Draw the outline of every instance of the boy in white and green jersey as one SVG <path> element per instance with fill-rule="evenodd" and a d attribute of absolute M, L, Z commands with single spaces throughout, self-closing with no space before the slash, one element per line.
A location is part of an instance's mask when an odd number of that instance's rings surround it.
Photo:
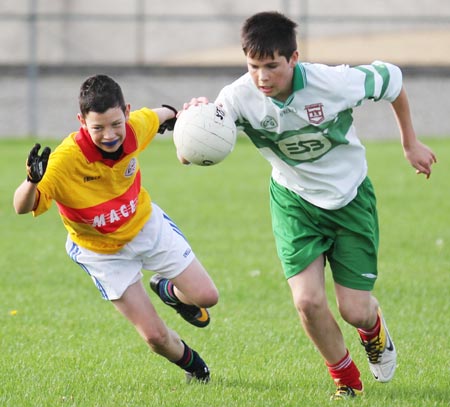
<path fill-rule="evenodd" d="M 327 259 L 334 278 L 336 298 L 342 318 L 357 329 L 368 358 L 370 370 L 377 381 L 387 382 L 392 379 L 396 366 L 396 351 L 376 299 L 371 293 L 377 276 L 378 226 L 375 194 L 367 174 L 365 150 L 357 136 L 353 123 L 352 110 L 366 99 L 385 100 L 391 103 L 399 126 L 405 156 L 417 172 L 430 176 L 432 164 L 437 160 L 432 151 L 417 140 L 412 124 L 407 96 L 403 88 L 401 70 L 392 64 L 377 61 L 370 64 L 355 67 L 300 63 L 296 39 L 296 24 L 278 12 L 261 12 L 245 20 L 241 33 L 242 47 L 247 59 L 248 73 L 222 89 L 216 100 L 244 131 L 272 166 L 270 197 L 273 230 L 280 259 L 304 329 L 322 356 L 336 387 L 332 400 L 354 397 L 364 392 L 360 374 L 348 351 L 341 331 L 329 308 L 325 290 L 324 266 Z M 202 97 L 193 99 L 183 107 L 208 101 Z"/>
<path fill-rule="evenodd" d="M 343 207 L 355 197 L 358 187 L 367 175 L 367 167 L 364 148 L 357 136 L 353 124 L 352 109 L 366 99 L 385 99 L 391 102 L 399 95 L 402 87 L 402 77 L 398 67 L 380 62 L 376 62 L 370 65 L 353 68 L 346 66 L 332 67 L 316 64 L 294 64 L 292 71 L 292 92 L 285 101 L 265 96 L 253 82 L 252 75 L 248 73 L 222 90 L 217 99 L 234 118 L 273 167 L 272 177 L 278 183 L 295 192 L 308 201 L 322 208 L 332 210 Z"/>

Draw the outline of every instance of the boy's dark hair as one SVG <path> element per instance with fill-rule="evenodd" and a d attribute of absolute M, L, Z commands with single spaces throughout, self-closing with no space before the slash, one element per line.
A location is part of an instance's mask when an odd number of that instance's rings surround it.
<path fill-rule="evenodd" d="M 101 74 L 90 76 L 80 86 L 79 103 L 80 112 L 84 118 L 89 112 L 105 113 L 109 108 L 120 107 L 124 113 L 127 107 L 126 106 L 121 88 L 118 83 L 108 76 Z"/>
<path fill-rule="evenodd" d="M 296 31 L 297 24 L 279 12 L 272 12 L 264 12 L 258 13 L 248 18 L 244 23 L 241 30 L 241 43 L 244 53 L 252 58 L 259 58 L 274 57 L 275 52 L 289 60 L 292 55 L 297 48 Z"/>

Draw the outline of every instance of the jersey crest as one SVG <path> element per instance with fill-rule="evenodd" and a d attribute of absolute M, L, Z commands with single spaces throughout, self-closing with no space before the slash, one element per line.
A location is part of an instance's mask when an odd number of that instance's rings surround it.
<path fill-rule="evenodd" d="M 305 109 L 307 113 L 309 122 L 316 125 L 319 124 L 324 121 L 323 103 L 317 103 L 309 105 L 305 106 Z"/>
<path fill-rule="evenodd" d="M 263 120 L 261 122 L 261 126 L 262 128 L 267 130 L 276 128 L 278 125 L 278 124 L 275 118 L 271 116 L 265 116 Z"/>
<path fill-rule="evenodd" d="M 135 174 L 137 166 L 137 160 L 134 156 L 130 161 L 125 172 L 125 177 L 129 177 Z"/>

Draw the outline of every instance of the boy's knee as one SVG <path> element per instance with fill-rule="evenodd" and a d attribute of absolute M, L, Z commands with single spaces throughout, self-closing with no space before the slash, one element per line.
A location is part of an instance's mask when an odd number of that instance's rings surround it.
<path fill-rule="evenodd" d="M 368 328 L 372 327 L 376 320 L 376 309 L 372 309 L 371 307 L 358 306 L 360 307 L 353 306 L 347 307 L 340 306 L 339 309 L 340 314 L 345 321 L 349 324 L 356 328 Z"/>
<path fill-rule="evenodd" d="M 198 302 L 197 305 L 204 308 L 209 308 L 215 306 L 218 302 L 219 298 L 219 294 L 217 290 L 218 289 L 213 288 L 204 293 L 202 297 Z"/>
<path fill-rule="evenodd" d="M 304 320 L 314 320 L 320 315 L 324 305 L 326 305 L 318 297 L 306 296 L 302 296 L 304 297 L 294 299 L 294 303 L 296 308 L 298 312 Z"/>

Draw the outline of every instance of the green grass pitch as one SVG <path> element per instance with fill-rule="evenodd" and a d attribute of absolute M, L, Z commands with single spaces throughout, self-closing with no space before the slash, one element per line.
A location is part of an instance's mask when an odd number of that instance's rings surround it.
<path fill-rule="evenodd" d="M 112 407 L 132 406 L 263 407 L 326 406 L 333 387 L 322 360 L 302 331 L 277 259 L 271 232 L 268 204 L 269 166 L 247 140 L 242 138 L 229 158 L 215 167 L 184 167 L 177 162 L 173 145 L 168 139 L 155 140 L 141 157 L 144 184 L 153 198 L 179 225 L 215 281 L 221 293 L 219 304 L 211 310 L 212 322 L 205 330 L 192 328 L 148 291 L 160 314 L 192 347 L 200 352 L 211 368 L 212 380 L 209 385 L 185 385 L 182 371 L 150 351 L 129 323 L 101 298 L 88 276 L 68 258 L 64 251 L 65 233 L 55 207 L 48 213 L 34 220 L 31 215 L 15 215 L 12 205 L 13 190 L 24 178 L 24 162 L 34 140 L 0 140 L 3 158 L 0 162 L 1 235 L 0 302 L 0 405 L 11 407 L 65 406 Z M 366 142 L 369 172 L 377 192 L 381 232 L 380 276 L 374 292 L 382 304 L 389 328 L 398 349 L 398 369 L 393 382 L 382 385 L 372 379 L 355 331 L 338 319 L 353 357 L 361 371 L 366 391 L 358 406 L 407 407 L 449 406 L 450 400 L 449 378 L 450 274 L 450 139 L 425 140 L 435 151 L 439 161 L 430 180 L 416 175 L 404 158 L 399 142 Z M 332 308 L 336 312 L 330 276 L 327 272 L 327 287 Z M 58 143 L 53 140 L 48 143 L 53 147 Z M 145 271 L 146 283 L 151 274 Z"/>

